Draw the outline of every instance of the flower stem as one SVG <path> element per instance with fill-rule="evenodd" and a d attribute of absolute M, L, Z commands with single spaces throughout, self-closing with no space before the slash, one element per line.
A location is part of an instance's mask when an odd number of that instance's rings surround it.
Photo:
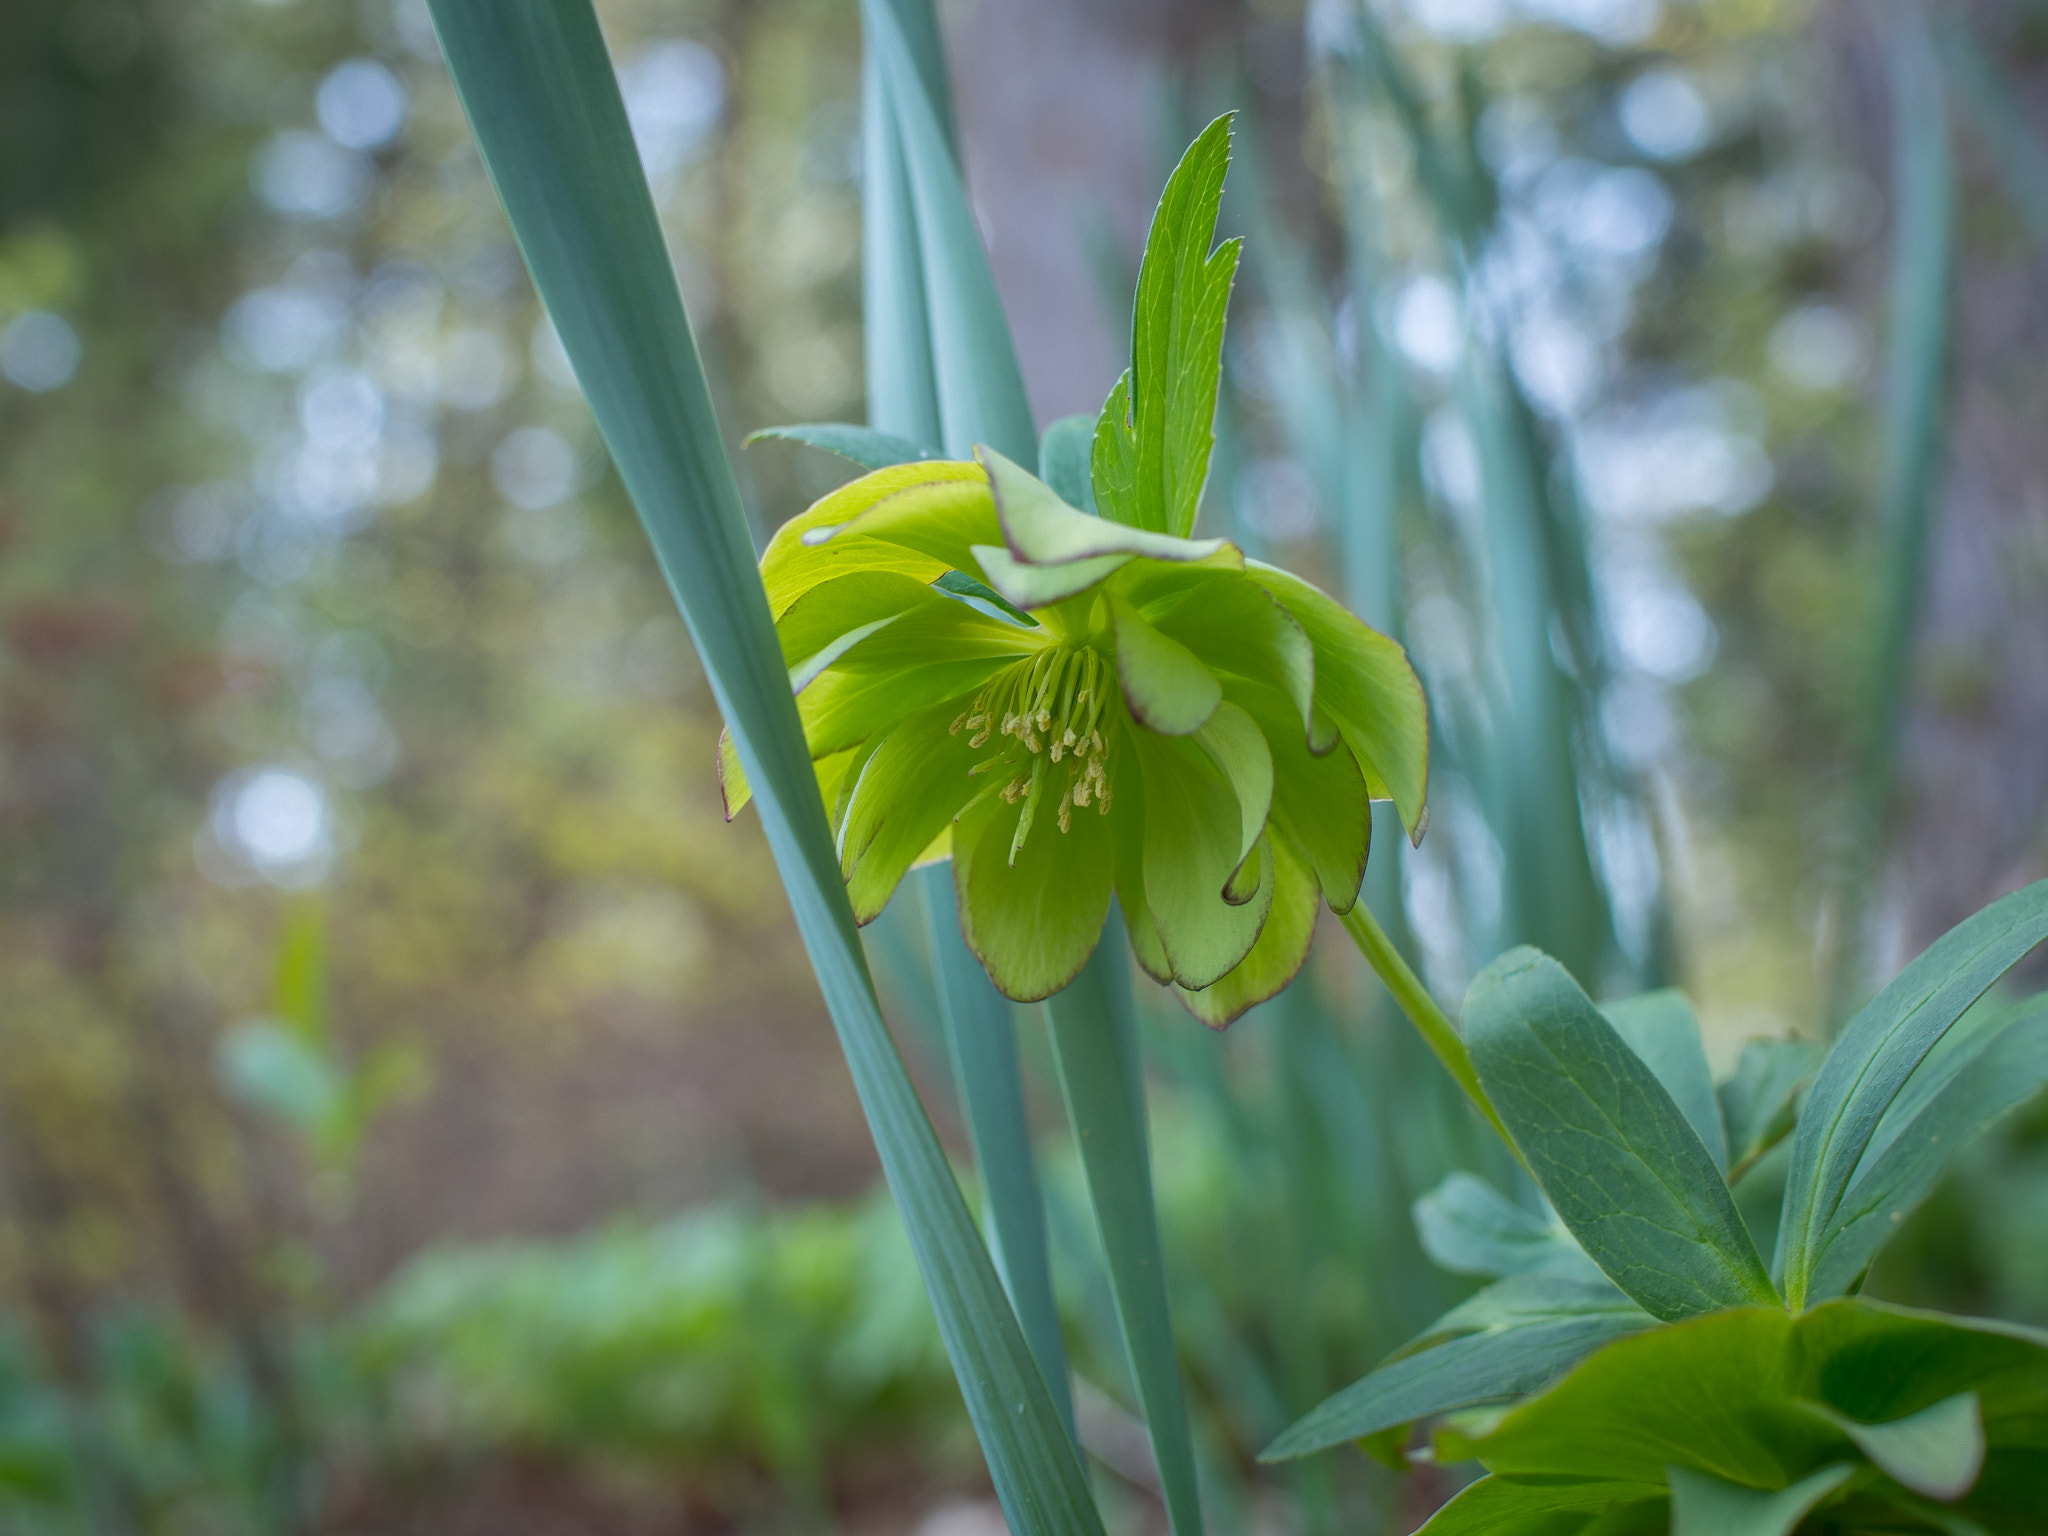
<path fill-rule="evenodd" d="M 1480 1083 L 1459 1031 L 1422 983 L 1377 922 L 1362 895 L 1340 919 L 1371 966 L 1425 1042 L 1525 1169 L 1527 1164 Z"/>

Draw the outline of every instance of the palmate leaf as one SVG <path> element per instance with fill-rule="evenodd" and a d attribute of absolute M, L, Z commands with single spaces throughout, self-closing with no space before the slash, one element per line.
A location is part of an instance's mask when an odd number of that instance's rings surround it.
<path fill-rule="evenodd" d="M 1795 1132 L 1779 1240 L 1779 1266 L 1789 1304 L 1805 1305 L 1823 1252 L 1843 1223 L 1842 1203 L 1862 1159 L 1887 1111 L 1923 1059 L 1968 1007 L 2048 935 L 2048 879 L 2001 898 L 1956 926 L 1921 954 L 1847 1025 L 1814 1081 Z"/>
<path fill-rule="evenodd" d="M 1464 1013 L 1467 1043 L 1480 1081 L 1557 1213 L 1595 1263 L 1645 1310 L 1667 1321 L 1721 1308 L 1777 1302 L 1775 1292 L 1712 1156 L 1663 1086 L 1557 962 L 1523 947 L 1490 964 L 1471 985 Z"/>
<path fill-rule="evenodd" d="M 940 1146 L 880 1015 L 847 901 L 810 758 L 720 433 L 595 14 L 576 0 L 432 0 L 431 11 L 455 82 L 523 253 L 683 614 L 732 736 L 836 1028 L 1003 1506 L 1014 1530 L 1098 1536 L 1101 1529 L 1078 1458 L 1025 1343 Z"/>
<path fill-rule="evenodd" d="M 1103 516 L 1132 526 L 1187 537 L 1194 527 L 1211 459 L 1225 317 L 1241 244 L 1234 239 L 1211 251 L 1230 150 L 1231 116 L 1214 120 L 1189 148 L 1167 183 L 1148 235 L 1135 299 L 1131 371 L 1113 390 L 1098 423 L 1093 455 L 1095 489 Z"/>

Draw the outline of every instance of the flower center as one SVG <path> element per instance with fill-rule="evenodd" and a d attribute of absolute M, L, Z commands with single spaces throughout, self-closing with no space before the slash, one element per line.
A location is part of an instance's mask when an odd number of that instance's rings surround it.
<path fill-rule="evenodd" d="M 976 775 L 1002 768 L 1011 776 L 999 792 L 1009 803 L 1026 802 L 1010 852 L 1013 863 L 1047 789 L 1047 779 L 1063 767 L 1066 780 L 1056 808 L 1061 832 L 1070 830 L 1073 809 L 1095 804 L 1100 815 L 1108 812 L 1111 794 L 1107 764 L 1120 694 L 1111 662 L 1091 647 L 1054 646 L 1005 670 L 992 679 L 951 727 L 952 733 L 970 732 L 969 747 L 979 749 L 995 738 L 1004 738 L 995 751 L 968 771 Z"/>

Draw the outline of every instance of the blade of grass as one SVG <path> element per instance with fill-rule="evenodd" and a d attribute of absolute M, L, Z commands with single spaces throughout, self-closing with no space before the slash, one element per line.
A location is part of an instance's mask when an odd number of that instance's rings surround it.
<path fill-rule="evenodd" d="M 862 17 L 879 99 L 893 126 L 901 158 L 922 278 L 926 343 L 942 447 L 948 454 L 966 458 L 976 444 L 987 444 L 1028 469 L 1036 469 L 1037 434 L 1004 315 L 940 108 L 925 88 L 929 64 L 921 65 L 913 40 L 921 29 L 905 26 L 905 13 L 930 10 L 929 0 L 863 0 Z M 870 424 L 906 435 L 902 426 L 877 419 Z"/>
<path fill-rule="evenodd" d="M 1870 980 L 1865 930 L 1869 892 L 1882 857 L 1886 811 L 1893 790 L 1896 748 L 1911 683 L 1913 640 L 1920 609 L 1942 440 L 1954 257 L 1955 177 L 1943 84 L 1925 20 L 1916 5 L 1897 6 L 1888 55 L 1893 112 L 1893 186 L 1889 352 L 1879 516 L 1883 546 L 1881 583 L 1854 806 L 1837 893 L 1836 942 L 1828 1021 L 1837 1027 L 1853 1012 Z"/>
<path fill-rule="evenodd" d="M 1003 1284 L 1069 1433 L 1075 1433 L 1072 1398 L 1059 1314 L 1053 1290 L 1044 1211 L 1027 1120 L 1012 1005 L 992 985 L 962 940 L 950 867 L 936 864 L 919 873 L 937 1000 L 961 1105 L 984 1190 L 990 1248 Z"/>
<path fill-rule="evenodd" d="M 1031 425 L 1011 342 L 979 239 L 953 160 L 951 124 L 937 24 L 929 0 L 874 0 L 863 11 L 869 42 L 863 118 L 871 134 L 864 197 L 865 326 L 870 425 L 926 447 L 959 451 L 989 441 L 1007 453 Z M 1069 1372 L 1052 1285 L 1043 1203 L 1033 1162 L 1012 1013 L 965 946 L 949 869 L 936 868 L 920 875 L 938 1014 L 983 1186 L 993 1258 L 1056 1407 L 1071 1436 L 1075 1426 Z M 958 316 L 933 309 L 939 291 L 977 305 L 975 346 L 957 346 Z M 912 154 L 926 170 L 921 180 L 911 175 Z"/>
<path fill-rule="evenodd" d="M 668 580 L 750 779 L 764 827 L 839 1037 L 1008 1521 L 1019 1532 L 1101 1533 L 1080 1463 L 1025 1343 L 947 1161 L 883 1021 L 873 992 L 714 410 L 594 12 L 578 0 L 432 0 L 431 12 L 460 95 L 521 249 Z"/>
<path fill-rule="evenodd" d="M 1150 1169 L 1141 1062 L 1130 993 L 1130 960 L 1120 918 L 1113 911 L 1101 942 L 1076 981 L 1045 1003 L 1058 1073 L 1076 1135 L 1110 1275 L 1126 1349 L 1156 1459 L 1174 1536 L 1199 1536 L 1202 1526 L 1197 1476 L 1172 1327 Z"/>

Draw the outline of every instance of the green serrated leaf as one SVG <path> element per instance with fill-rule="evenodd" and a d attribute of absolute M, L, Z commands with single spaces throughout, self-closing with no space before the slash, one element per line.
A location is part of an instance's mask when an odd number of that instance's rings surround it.
<path fill-rule="evenodd" d="M 1498 958 L 1475 979 L 1463 1010 L 1467 1043 L 1480 1081 L 1555 1209 L 1589 1256 L 1615 1283 L 1655 1316 L 1668 1321 L 1722 1308 L 1778 1301 L 1719 1171 L 1706 1148 L 1664 1088 L 1559 964 L 1524 947 Z"/>
<path fill-rule="evenodd" d="M 1230 153 L 1231 116 L 1214 120 L 1188 149 L 1167 184 L 1151 225 L 1140 270 L 1134 312 L 1130 406 L 1135 492 L 1128 520 L 1136 526 L 1187 537 L 1194 526 L 1211 457 L 1225 315 L 1241 244 L 1233 240 L 1210 252 Z"/>

